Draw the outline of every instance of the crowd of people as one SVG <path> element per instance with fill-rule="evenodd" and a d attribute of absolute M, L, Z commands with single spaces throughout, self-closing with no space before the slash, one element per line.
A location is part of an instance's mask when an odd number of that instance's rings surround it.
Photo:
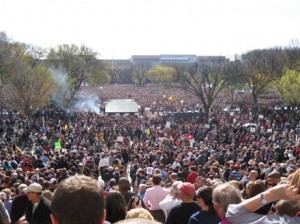
<path fill-rule="evenodd" d="M 197 99 L 184 91 L 173 88 L 150 86 L 143 87 L 116 85 L 93 90 L 98 93 L 102 100 L 113 99 L 133 99 L 142 107 L 141 112 L 136 114 L 99 114 L 92 112 L 73 111 L 71 113 L 55 108 L 48 108 L 45 114 L 38 116 L 21 116 L 16 113 L 9 112 L 0 114 L 0 168 L 1 188 L 0 219 L 2 223 L 94 223 L 94 221 L 83 221 L 85 216 L 93 218 L 98 206 L 85 210 L 80 204 L 72 202 L 73 198 L 85 204 L 90 193 L 96 191 L 94 187 L 88 188 L 75 197 L 74 194 L 66 195 L 69 189 L 79 190 L 79 185 L 87 185 L 85 181 L 96 180 L 101 190 L 106 216 L 102 210 L 97 216 L 98 224 L 102 220 L 108 223 L 138 223 L 156 222 L 169 224 L 200 223 L 241 223 L 241 217 L 246 217 L 250 223 L 268 223 L 270 216 L 279 220 L 292 220 L 288 223 L 299 223 L 297 216 L 300 210 L 299 201 L 290 199 L 299 197 L 295 189 L 300 189 L 300 114 L 298 108 L 284 107 L 274 109 L 281 101 L 272 95 L 259 99 L 259 107 L 251 108 L 250 93 L 241 93 L 234 96 L 234 105 L 232 95 L 224 92 L 217 98 L 207 121 L 203 121 L 200 115 L 179 117 L 161 112 L 178 112 L 201 111 L 201 105 Z M 72 214 L 78 221 L 67 221 L 73 219 L 67 214 Z M 283 194 L 275 194 L 278 190 Z"/>

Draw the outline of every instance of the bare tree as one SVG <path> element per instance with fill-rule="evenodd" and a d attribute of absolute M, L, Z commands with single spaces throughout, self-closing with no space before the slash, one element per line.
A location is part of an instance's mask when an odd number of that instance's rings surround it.
<path fill-rule="evenodd" d="M 24 44 L 24 48 L 23 46 L 24 52 L 24 56 L 26 57 L 27 63 L 34 67 L 45 59 L 46 59 L 47 51 L 46 49 L 42 48 L 37 46 Z"/>
<path fill-rule="evenodd" d="M 134 82 L 135 83 L 140 86 L 143 86 L 145 84 L 146 76 L 145 76 L 147 71 L 150 69 L 151 65 L 146 63 L 140 62 L 138 63 L 134 63 L 132 67 L 133 67 L 132 78 Z"/>
<path fill-rule="evenodd" d="M 263 93 L 268 85 L 278 77 L 282 75 L 285 63 L 284 55 L 282 50 L 278 48 L 273 48 L 275 49 L 255 50 L 251 51 L 241 56 L 241 60 L 244 67 L 244 71 L 246 82 L 251 90 L 252 94 L 253 107 L 257 107 L 257 100 L 259 95 Z"/>
<path fill-rule="evenodd" d="M 211 107 L 214 101 L 218 95 L 229 83 L 229 79 L 226 78 L 226 67 L 229 61 L 225 60 L 210 60 L 206 63 L 196 62 L 193 67 L 187 68 L 176 68 L 178 77 L 180 81 L 182 88 L 188 92 L 196 96 L 200 101 L 202 103 L 206 119 L 208 122 Z"/>
<path fill-rule="evenodd" d="M 299 72 L 300 70 L 300 45 L 298 40 L 292 40 L 290 44 L 290 46 L 285 49 L 285 52 L 287 56 L 288 62 L 288 67 L 291 69 L 295 70 Z"/>

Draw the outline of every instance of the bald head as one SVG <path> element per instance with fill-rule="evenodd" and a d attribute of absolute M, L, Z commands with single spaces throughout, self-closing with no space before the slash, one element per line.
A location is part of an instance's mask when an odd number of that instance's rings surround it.
<path fill-rule="evenodd" d="M 258 172 L 256 170 L 252 170 L 249 172 L 248 179 L 249 177 L 249 181 L 255 181 L 258 177 Z"/>

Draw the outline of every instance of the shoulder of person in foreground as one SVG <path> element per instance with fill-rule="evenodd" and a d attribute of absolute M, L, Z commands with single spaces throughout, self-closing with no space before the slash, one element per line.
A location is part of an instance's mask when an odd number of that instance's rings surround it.
<path fill-rule="evenodd" d="M 226 214 L 226 216 L 233 224 L 238 223 L 264 224 L 277 222 L 282 223 L 300 223 L 300 217 L 296 216 L 295 217 L 285 216 L 279 216 L 274 214 L 270 215 L 260 215 L 253 212 L 268 203 L 282 199 L 287 200 L 300 200 L 300 196 L 298 188 L 291 186 L 287 184 L 282 184 L 269 189 L 266 191 L 258 195 L 248 199 L 244 201 L 239 204 L 234 205 L 230 205 Z"/>
<path fill-rule="evenodd" d="M 141 218 L 129 218 L 131 219 L 127 219 L 116 222 L 115 224 L 138 224 L 136 223 L 141 224 L 161 224 L 163 223 L 152 220 Z"/>

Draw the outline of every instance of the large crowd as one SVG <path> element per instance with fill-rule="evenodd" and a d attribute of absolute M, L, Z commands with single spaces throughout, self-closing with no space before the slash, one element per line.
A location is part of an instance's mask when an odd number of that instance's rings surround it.
<path fill-rule="evenodd" d="M 152 219 L 166 224 L 203 223 L 235 223 L 233 208 L 228 204 L 239 204 L 244 199 L 250 199 L 269 191 L 277 185 L 293 181 L 300 188 L 300 177 L 295 181 L 292 176 L 299 175 L 300 163 L 300 109 L 293 107 L 284 107 L 278 98 L 272 94 L 260 98 L 258 108 L 251 108 L 251 93 L 243 92 L 232 95 L 225 92 L 219 95 L 211 109 L 209 120 L 204 122 L 200 115 L 179 117 L 167 112 L 200 112 L 203 105 L 195 97 L 177 88 L 154 86 L 141 87 L 126 85 L 114 85 L 92 90 L 104 101 L 110 99 L 134 99 L 141 107 L 140 113 L 132 114 L 99 114 L 87 111 L 66 111 L 55 108 L 47 108 L 47 113 L 25 117 L 9 111 L 0 114 L 0 166 L 1 190 L 0 219 L 2 223 L 50 223 L 51 202 L 59 185 L 72 176 L 85 175 L 97 180 L 105 196 L 106 222 L 115 223 L 133 216 Z M 281 216 L 288 215 L 295 218 L 300 209 L 299 202 L 282 201 L 276 198 L 276 203 L 269 201 L 257 210 L 252 211 L 264 218 L 275 210 Z M 34 216 L 38 211 L 33 207 L 40 202 L 30 193 L 37 193 L 45 201 L 44 210 L 50 211 Z M 293 206 L 293 212 L 288 214 L 282 207 Z M 231 195 L 225 204 L 225 195 Z"/>

